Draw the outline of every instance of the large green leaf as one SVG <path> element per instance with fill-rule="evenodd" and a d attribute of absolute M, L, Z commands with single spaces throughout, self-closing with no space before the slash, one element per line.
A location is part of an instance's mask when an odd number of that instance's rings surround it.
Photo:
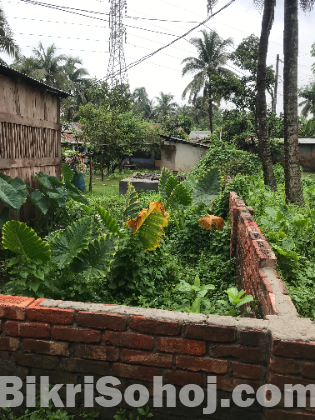
<path fill-rule="evenodd" d="M 187 189 L 188 193 L 192 193 L 193 190 L 197 182 L 197 180 L 193 176 L 189 174 L 185 180 L 182 183 L 185 187 Z"/>
<path fill-rule="evenodd" d="M 53 189 L 55 190 L 47 190 L 45 193 L 51 203 L 52 204 L 57 207 L 64 208 L 66 205 L 66 199 L 63 195 L 61 190 L 59 193 L 58 189 Z"/>
<path fill-rule="evenodd" d="M 24 223 L 16 221 L 8 221 L 3 227 L 2 233 L 3 235 L 3 240 L 2 240 L 4 248 L 16 253 L 21 254 L 30 259 L 39 259 L 43 261 L 46 261 L 50 259 L 51 253 L 50 246 L 39 237 L 37 235 L 33 229 L 29 227 Z"/>
<path fill-rule="evenodd" d="M 120 234 L 119 227 L 117 221 L 110 213 L 111 212 L 106 211 L 103 207 L 99 206 L 98 205 L 97 210 L 101 217 L 104 224 L 110 233 L 119 234 Z"/>
<path fill-rule="evenodd" d="M 30 198 L 33 204 L 44 214 L 46 214 L 48 210 L 48 205 L 46 199 L 44 195 L 41 191 L 37 190 L 34 190 L 31 195 Z"/>
<path fill-rule="evenodd" d="M 1 212 L 0 215 L 0 228 L 1 230 L 3 226 L 6 222 L 11 220 L 10 216 L 9 215 L 9 209 L 8 207 L 4 207 Z"/>
<path fill-rule="evenodd" d="M 15 210 L 18 211 L 22 205 L 26 200 L 27 196 L 27 193 L 21 192 L 19 189 L 15 188 L 10 184 L 1 178 L 0 179 L 0 201 L 3 201 L 6 205 Z"/>
<path fill-rule="evenodd" d="M 71 191 L 68 191 L 68 196 L 75 201 L 86 205 L 89 205 L 89 203 L 87 199 L 82 195 L 80 193 L 78 194 Z"/>
<path fill-rule="evenodd" d="M 117 235 L 109 234 L 107 235 L 103 235 L 89 243 L 88 247 L 80 252 L 74 259 L 70 266 L 71 270 L 76 273 L 84 272 L 85 276 L 89 280 L 106 276 L 110 269 L 111 264 L 118 247 L 118 242 L 119 240 Z"/>
<path fill-rule="evenodd" d="M 215 169 L 209 170 L 201 177 L 199 179 L 193 191 L 192 195 L 194 203 L 198 204 L 197 203 L 201 202 L 208 205 L 213 200 L 219 195 L 220 191 L 220 176 L 219 171 L 216 167 Z"/>
<path fill-rule="evenodd" d="M 11 182 L 12 178 L 9 176 L 2 173 L 0 173 L 0 178 L 4 180 L 9 183 Z"/>
<path fill-rule="evenodd" d="M 126 202 L 124 211 L 124 215 L 126 219 L 130 219 L 134 218 L 139 214 L 140 210 L 140 205 L 138 195 L 133 186 L 131 182 L 128 182 L 128 188 L 126 196 Z"/>
<path fill-rule="evenodd" d="M 162 197 L 165 199 L 167 198 L 165 191 L 165 186 L 167 181 L 170 176 L 170 172 L 167 168 L 163 167 L 161 173 L 159 185 L 159 191 Z"/>
<path fill-rule="evenodd" d="M 73 223 L 69 226 L 63 231 L 59 232 L 50 242 L 51 250 L 51 259 L 59 268 L 63 268 L 73 260 L 73 259 L 80 251 L 88 246 L 89 240 L 92 230 L 92 220 L 90 217 L 86 217 L 77 221 Z"/>
<path fill-rule="evenodd" d="M 137 217 L 137 218 L 129 220 L 126 224 L 131 228 L 134 233 L 138 233 L 139 240 L 141 241 L 143 246 L 143 250 L 153 250 L 158 247 L 162 239 L 161 236 L 165 234 L 163 229 L 166 225 L 167 227 L 169 215 L 165 211 L 163 203 L 159 202 L 151 202 L 150 205 L 149 210 L 143 209 Z"/>
<path fill-rule="evenodd" d="M 65 163 L 61 165 L 61 167 L 65 183 L 66 182 L 71 182 L 73 178 L 73 172 L 69 164 Z"/>
<path fill-rule="evenodd" d="M 180 184 L 180 181 L 176 178 L 173 176 L 169 176 L 169 177 L 166 182 L 164 190 L 166 197 L 169 198 L 174 189 Z"/>
<path fill-rule="evenodd" d="M 179 183 L 173 190 L 169 198 L 166 203 L 166 208 L 167 208 L 171 207 L 176 208 L 180 205 L 185 206 L 189 206 L 192 202 L 192 198 L 185 187 L 182 183 Z"/>

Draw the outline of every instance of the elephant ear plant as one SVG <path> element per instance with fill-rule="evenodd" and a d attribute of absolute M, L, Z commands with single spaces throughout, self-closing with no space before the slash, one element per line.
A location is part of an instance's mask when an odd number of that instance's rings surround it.
<path fill-rule="evenodd" d="M 218 169 L 209 170 L 197 180 L 193 176 L 189 175 L 185 181 L 181 182 L 175 177 L 171 175 L 169 170 L 164 167 L 162 169 L 159 186 L 159 191 L 165 201 L 165 209 L 172 208 L 175 222 L 177 230 L 181 230 L 184 228 L 185 214 L 185 208 L 192 204 L 197 205 L 201 203 L 210 206 L 213 201 L 220 194 L 220 175 Z"/>
<path fill-rule="evenodd" d="M 40 295 L 46 289 L 58 292 L 54 284 L 49 281 L 49 272 L 59 272 L 61 277 L 67 278 L 67 273 L 82 274 L 86 282 L 105 278 L 109 271 L 118 248 L 120 239 L 125 238 L 127 241 L 131 234 L 140 243 L 143 250 L 148 251 L 156 249 L 159 245 L 164 234 L 164 228 L 167 224 L 169 216 L 166 212 L 162 202 L 151 202 L 148 209 L 143 209 L 137 214 L 139 210 L 139 198 L 130 183 L 128 190 L 125 211 L 126 217 L 135 216 L 121 225 L 111 214 L 102 207 L 97 207 L 97 214 L 92 215 L 91 209 L 86 206 L 87 216 L 74 222 L 63 230 L 55 231 L 42 240 L 32 228 L 19 221 L 7 221 L 4 225 L 2 231 L 2 243 L 4 248 L 18 255 L 9 260 L 8 266 L 18 265 L 10 273 L 19 275 L 17 282 L 29 293 Z M 42 178 L 40 182 L 45 183 L 50 179 Z"/>

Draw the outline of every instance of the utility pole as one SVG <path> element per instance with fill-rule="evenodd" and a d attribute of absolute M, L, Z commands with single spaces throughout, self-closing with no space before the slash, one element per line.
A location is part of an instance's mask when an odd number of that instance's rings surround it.
<path fill-rule="evenodd" d="M 272 112 L 275 113 L 276 113 L 277 101 L 278 83 L 279 75 L 279 63 L 280 59 L 279 54 L 277 54 L 276 69 L 276 79 L 274 91 L 274 98 L 272 106 Z"/>
<path fill-rule="evenodd" d="M 110 0 L 111 5 L 109 19 L 109 26 L 111 31 L 109 44 L 110 58 L 108 66 L 106 80 L 112 89 L 117 84 L 128 84 L 128 78 L 126 65 L 124 51 L 124 38 L 126 41 L 126 30 L 123 23 L 123 17 L 124 13 L 127 13 L 127 0 Z"/>

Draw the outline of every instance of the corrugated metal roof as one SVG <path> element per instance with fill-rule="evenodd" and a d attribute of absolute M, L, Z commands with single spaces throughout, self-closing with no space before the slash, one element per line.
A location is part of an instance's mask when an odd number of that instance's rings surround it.
<path fill-rule="evenodd" d="M 18 79 L 20 81 L 24 81 L 26 84 L 38 87 L 51 93 L 63 98 L 67 98 L 70 94 L 50 86 L 37 80 L 30 77 L 18 71 L 8 67 L 0 64 L 0 74 L 14 79 Z"/>
<path fill-rule="evenodd" d="M 189 136 L 192 140 L 199 140 L 203 139 L 211 134 L 211 131 L 192 131 Z"/>
<path fill-rule="evenodd" d="M 315 138 L 299 138 L 299 144 L 315 144 Z"/>

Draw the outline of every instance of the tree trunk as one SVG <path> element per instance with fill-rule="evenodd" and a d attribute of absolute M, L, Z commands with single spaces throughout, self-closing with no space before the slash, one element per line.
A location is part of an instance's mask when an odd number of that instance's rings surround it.
<path fill-rule="evenodd" d="M 208 105 L 208 109 L 209 119 L 211 135 L 213 132 L 213 116 L 212 99 L 212 95 L 210 81 L 209 83 L 209 96 L 208 101 L 209 101 Z M 210 75 L 209 78 L 210 80 Z"/>
<path fill-rule="evenodd" d="M 101 154 L 100 166 L 101 176 L 101 180 L 104 181 L 104 161 L 103 154 Z"/>
<path fill-rule="evenodd" d="M 267 110 L 266 95 L 266 64 L 270 31 L 271 30 L 274 17 L 275 0 L 265 0 L 260 41 L 259 45 L 257 77 L 257 113 L 259 128 L 259 151 L 261 162 L 263 167 L 264 181 L 265 185 L 270 186 L 272 190 L 276 190 L 277 186 L 273 170 L 273 165 L 268 132 Z"/>
<path fill-rule="evenodd" d="M 283 83 L 284 119 L 284 156 L 285 186 L 286 202 L 300 205 L 304 204 L 301 176 L 299 157 L 298 128 L 298 0 L 285 0 L 284 5 L 284 60 Z"/>

